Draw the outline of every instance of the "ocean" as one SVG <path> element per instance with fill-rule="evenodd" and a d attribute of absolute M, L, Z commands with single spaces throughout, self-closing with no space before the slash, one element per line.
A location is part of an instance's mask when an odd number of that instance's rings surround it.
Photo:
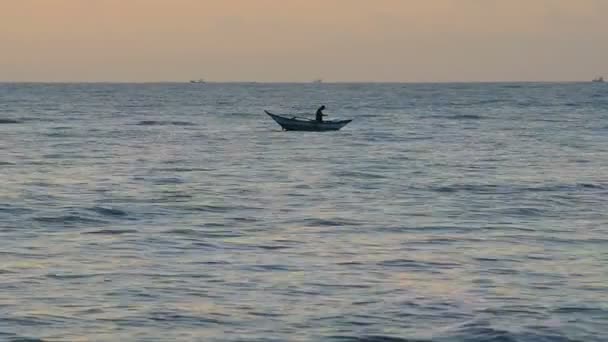
<path fill-rule="evenodd" d="M 366 342 L 385 341 L 591 342 L 608 340 L 608 85 L 587 83 L 331 84 L 208 83 L 204 84 L 0 84 L 0 341 L 295 341 Z M 312 117 L 322 103 L 330 119 L 354 119 L 339 132 L 285 132 L 262 111 Z"/>

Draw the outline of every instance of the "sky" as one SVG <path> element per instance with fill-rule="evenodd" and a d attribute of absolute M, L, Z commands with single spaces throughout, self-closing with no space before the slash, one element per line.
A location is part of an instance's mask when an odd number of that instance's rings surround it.
<path fill-rule="evenodd" d="M 213 81 L 307 82 L 317 79 L 340 82 L 553 81 L 585 81 L 600 75 L 608 75 L 608 0 L 0 0 L 0 81 L 93 82 L 135 82 L 184 81 L 201 78 Z"/>

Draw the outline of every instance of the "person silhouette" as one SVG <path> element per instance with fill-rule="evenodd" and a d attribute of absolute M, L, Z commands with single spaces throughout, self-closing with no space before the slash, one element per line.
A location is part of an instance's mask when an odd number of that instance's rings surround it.
<path fill-rule="evenodd" d="M 323 110 L 327 109 L 325 105 L 323 105 L 317 109 L 316 114 L 316 121 L 318 122 L 322 122 L 323 120 L 323 116 L 328 116 L 325 114 L 323 114 Z"/>

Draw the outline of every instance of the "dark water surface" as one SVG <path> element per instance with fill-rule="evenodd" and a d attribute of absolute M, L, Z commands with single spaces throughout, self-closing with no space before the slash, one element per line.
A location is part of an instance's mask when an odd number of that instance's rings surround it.
<path fill-rule="evenodd" d="M 143 84 L 0 84 L 0 340 L 97 341 L 595 341 L 608 341 L 608 86 L 601 84 L 527 84 Z M 354 118 L 340 133 L 283 132 L 262 110 L 293 114 L 312 113 L 319 104 L 326 104 L 331 118 Z"/>

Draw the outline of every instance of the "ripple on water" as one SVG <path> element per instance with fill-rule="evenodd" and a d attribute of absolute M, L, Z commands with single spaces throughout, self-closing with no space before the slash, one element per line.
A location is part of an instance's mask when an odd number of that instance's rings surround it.
<path fill-rule="evenodd" d="M 221 213 L 225 213 L 233 211 L 236 212 L 250 210 L 256 210 L 263 209 L 260 207 L 247 206 L 231 205 L 204 205 L 193 205 L 181 206 L 178 208 L 185 210 L 199 212 Z"/>
<path fill-rule="evenodd" d="M 588 84 L 498 85 L 331 84 L 313 85 L 241 85 L 209 83 L 202 87 L 181 84 L 93 85 L 0 85 L 0 124 L 1 133 L 0 140 L 0 342 L 32 337 L 47 341 L 96 340 L 189 341 L 532 342 L 604 342 L 608 333 L 606 321 L 607 272 L 606 197 L 608 190 L 605 122 L 608 112 L 605 97 L 593 97 Z M 329 98 L 353 122 L 345 131 L 326 134 L 281 132 L 258 108 L 274 104 L 294 113 Z M 23 115 L 37 118 L 27 122 Z"/>
<path fill-rule="evenodd" d="M 271 250 L 269 251 L 278 250 L 282 250 L 292 248 L 291 246 L 281 245 L 257 245 L 254 247 L 264 250 Z"/>
<path fill-rule="evenodd" d="M 192 122 L 184 121 L 173 121 L 151 120 L 143 120 L 139 122 L 138 121 L 137 125 L 144 126 L 167 126 L 171 125 L 176 126 L 191 126 L 196 125 Z"/>
<path fill-rule="evenodd" d="M 182 184 L 185 182 L 182 178 L 176 177 L 167 177 L 169 178 L 165 178 L 155 179 L 153 182 L 154 184 L 159 185 L 167 185 L 178 184 Z"/>
<path fill-rule="evenodd" d="M 83 234 L 98 235 L 117 235 L 130 234 L 134 234 L 139 233 L 139 231 L 134 229 L 101 229 L 99 230 L 88 231 L 81 233 Z"/>
<path fill-rule="evenodd" d="M 308 218 L 304 219 L 294 221 L 290 221 L 290 223 L 307 227 L 331 227 L 352 226 L 361 225 L 357 222 L 349 220 L 335 219 Z"/>
<path fill-rule="evenodd" d="M 415 339 L 403 338 L 399 337 L 395 337 L 387 335 L 372 335 L 368 336 L 330 336 L 329 339 L 330 341 L 341 342 L 431 342 L 431 340 Z"/>
<path fill-rule="evenodd" d="M 4 118 L 0 118 L 0 124 L 17 124 L 22 123 L 22 121 L 15 119 Z"/>
<path fill-rule="evenodd" d="M 0 203 L 0 213 L 3 212 L 9 214 L 21 215 L 28 214 L 29 214 L 35 211 L 34 210 L 30 208 L 24 207 L 17 207 L 13 205 Z"/>
<path fill-rule="evenodd" d="M 411 227 L 405 226 L 391 226 L 387 227 L 381 227 L 377 230 L 388 232 L 416 232 L 439 233 L 464 233 L 471 232 L 479 230 L 479 228 L 473 227 L 449 226 L 415 226 Z"/>
<path fill-rule="evenodd" d="M 542 209 L 538 208 L 528 207 L 514 207 L 510 208 L 506 208 L 500 209 L 497 211 L 503 215 L 518 217 L 525 217 L 534 218 L 543 217 L 547 215 L 546 211 Z"/>
<path fill-rule="evenodd" d="M 451 269 L 463 266 L 459 263 L 443 262 L 439 262 L 421 261 L 409 259 L 392 259 L 390 260 L 386 260 L 378 263 L 379 266 L 386 267 L 392 267 L 413 270 L 426 271 L 430 271 L 428 272 L 444 269 Z"/>
<path fill-rule="evenodd" d="M 67 226 L 75 226 L 80 224 L 84 224 L 88 225 L 92 224 L 96 224 L 100 225 L 109 223 L 108 221 L 72 214 L 67 215 L 53 216 L 49 216 L 35 217 L 34 220 L 40 223 L 55 225 L 59 224 Z"/>
<path fill-rule="evenodd" d="M 18 334 L 5 333 L 1 332 L 0 333 L 0 337 L 3 341 L 12 342 L 45 342 L 45 340 L 37 338 L 25 337 Z"/>
<path fill-rule="evenodd" d="M 601 190 L 606 189 L 606 185 L 602 183 L 578 183 L 576 184 L 554 184 L 530 186 L 514 184 L 457 184 L 437 186 L 430 187 L 431 190 L 441 193 L 445 193 L 468 192 L 480 194 L 514 194 L 532 192 L 548 192 L 563 193 L 567 191 Z"/>
<path fill-rule="evenodd" d="M 128 214 L 124 211 L 119 209 L 96 206 L 88 209 L 90 210 L 104 216 L 115 217 L 124 217 Z"/>

